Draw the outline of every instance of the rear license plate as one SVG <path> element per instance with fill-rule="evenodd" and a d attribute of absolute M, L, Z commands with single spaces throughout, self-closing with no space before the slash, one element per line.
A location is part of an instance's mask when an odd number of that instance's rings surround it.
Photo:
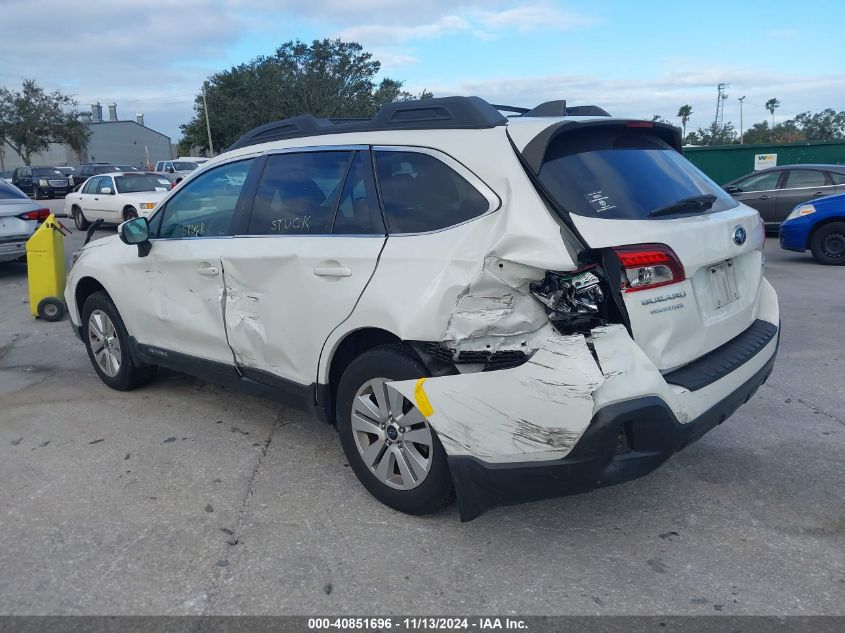
<path fill-rule="evenodd" d="M 731 259 L 708 268 L 712 295 L 715 309 L 719 309 L 739 299 L 740 297 L 735 279 L 734 266 Z"/>

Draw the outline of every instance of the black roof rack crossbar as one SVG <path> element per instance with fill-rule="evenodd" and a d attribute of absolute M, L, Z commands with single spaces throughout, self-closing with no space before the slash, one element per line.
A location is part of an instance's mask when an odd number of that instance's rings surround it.
<path fill-rule="evenodd" d="M 383 105 L 372 119 L 356 119 L 344 121 L 335 119 L 319 119 L 310 114 L 302 115 L 262 125 L 243 135 L 226 151 L 278 140 L 330 134 L 375 131 L 443 129 L 477 129 L 490 128 L 506 124 L 507 120 L 496 108 L 478 97 L 445 97 L 422 100 L 395 102 Z"/>
<path fill-rule="evenodd" d="M 491 104 L 494 108 L 500 111 L 517 113 L 518 114 L 523 114 L 528 113 L 531 109 L 522 107 L 497 104 Z"/>

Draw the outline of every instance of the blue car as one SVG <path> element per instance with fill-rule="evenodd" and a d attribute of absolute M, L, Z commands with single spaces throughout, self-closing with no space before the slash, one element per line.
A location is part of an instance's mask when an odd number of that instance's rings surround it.
<path fill-rule="evenodd" d="M 783 249 L 800 252 L 810 249 L 816 260 L 823 264 L 832 265 L 845 265 L 845 193 L 821 198 L 796 206 L 780 227 L 780 244 Z"/>

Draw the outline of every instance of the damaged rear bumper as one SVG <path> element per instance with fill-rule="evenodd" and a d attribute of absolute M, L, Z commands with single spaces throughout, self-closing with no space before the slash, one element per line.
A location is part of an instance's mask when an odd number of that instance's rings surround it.
<path fill-rule="evenodd" d="M 725 420 L 739 407 L 750 399 L 771 373 L 776 355 L 776 349 L 770 358 L 742 385 L 690 422 L 681 423 L 664 400 L 656 396 L 645 396 L 608 405 L 596 411 L 588 427 L 569 454 L 563 459 L 551 461 L 492 463 L 467 455 L 449 456 L 448 461 L 456 490 L 461 520 L 468 521 L 495 507 L 576 494 L 638 478 L 654 470 L 675 453 L 698 439 Z"/>

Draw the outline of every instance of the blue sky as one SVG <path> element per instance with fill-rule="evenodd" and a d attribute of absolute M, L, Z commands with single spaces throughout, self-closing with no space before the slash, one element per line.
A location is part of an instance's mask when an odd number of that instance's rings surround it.
<path fill-rule="evenodd" d="M 674 121 L 679 105 L 693 105 L 692 129 L 709 124 L 714 114 L 717 82 L 729 82 L 726 118 L 739 125 L 738 97 L 745 95 L 745 127 L 768 116 L 762 104 L 772 96 L 783 102 L 776 119 L 789 118 L 804 110 L 845 109 L 845 45 L 842 37 L 845 3 L 827 0 L 788 2 L 782 0 L 685 3 L 606 1 L 602 3 L 516 0 L 397 2 L 393 0 L 218 0 L 158 0 L 155 9 L 142 9 L 135 2 L 91 2 L 67 12 L 65 2 L 0 0 L 5 19 L 0 24 L 0 84 L 14 86 L 25 76 L 76 94 L 82 103 L 116 101 L 122 119 L 144 111 L 147 124 L 178 139 L 178 125 L 191 117 L 192 98 L 206 74 L 272 51 L 281 41 L 339 36 L 360 42 L 384 63 L 384 75 L 405 81 L 408 91 L 432 90 L 436 95 L 477 94 L 492 101 L 528 106 L 553 98 L 565 98 L 571 103 L 595 103 L 618 115 L 649 117 L 657 113 Z M 50 15 L 50 4 L 66 18 L 61 25 L 44 24 L 37 16 Z M 23 47 L 40 52 L 34 57 L 19 55 Z"/>

